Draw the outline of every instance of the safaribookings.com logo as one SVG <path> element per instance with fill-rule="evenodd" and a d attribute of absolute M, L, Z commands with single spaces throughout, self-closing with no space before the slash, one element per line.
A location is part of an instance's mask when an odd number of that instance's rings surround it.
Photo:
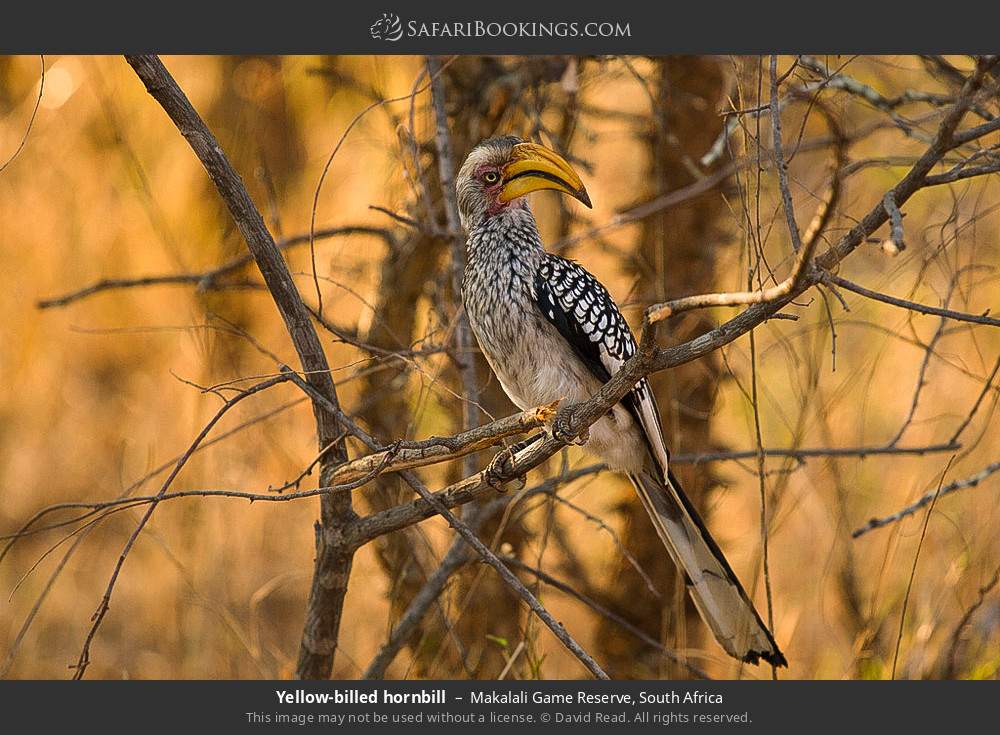
<path fill-rule="evenodd" d="M 372 38 L 376 40 L 395 41 L 399 40 L 403 34 L 402 24 L 399 16 L 391 13 L 383 13 L 380 19 L 370 26 L 370 31 Z"/>
<path fill-rule="evenodd" d="M 429 22 L 410 20 L 404 24 L 398 15 L 384 12 L 381 17 L 369 27 L 372 39 L 394 42 L 405 36 L 409 38 L 498 38 L 519 38 L 632 37 L 629 22 L 613 21 L 548 21 L 502 22 L 469 21 Z"/>

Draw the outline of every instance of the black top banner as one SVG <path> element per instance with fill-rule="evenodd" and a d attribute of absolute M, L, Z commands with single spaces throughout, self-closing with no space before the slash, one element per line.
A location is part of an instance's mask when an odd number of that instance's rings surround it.
<path fill-rule="evenodd" d="M 48 4 L 7 3 L 0 24 L 0 53 L 282 53 L 393 54 L 637 54 L 722 53 L 989 53 L 999 51 L 1000 3 L 953 2 L 932 6 L 912 3 L 769 3 L 623 2 L 526 2 L 522 0 L 438 0 L 417 3 L 393 0 L 359 3 L 300 1 L 255 5 L 250 3 L 80 4 L 59 8 Z"/>

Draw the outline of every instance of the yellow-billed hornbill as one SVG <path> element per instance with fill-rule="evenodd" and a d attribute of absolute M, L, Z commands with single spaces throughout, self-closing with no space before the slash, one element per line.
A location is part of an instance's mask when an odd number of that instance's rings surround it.
<path fill-rule="evenodd" d="M 484 140 L 470 152 L 455 181 L 461 218 L 467 234 L 468 259 L 463 284 L 463 297 L 473 331 L 482 350 L 508 396 L 523 410 L 561 400 L 573 402 L 589 399 L 637 349 L 633 334 L 605 287 L 577 263 L 545 252 L 525 195 L 537 190 L 551 189 L 568 194 L 590 207 L 590 199 L 580 178 L 560 155 L 542 146 L 510 136 Z M 591 427 L 584 446 L 613 469 L 627 473 L 670 556 L 683 571 L 693 599 L 701 615 L 727 654 L 754 664 L 761 658 L 775 665 L 786 665 L 785 659 L 711 534 L 671 472 L 656 403 L 645 378 L 621 403 Z"/>

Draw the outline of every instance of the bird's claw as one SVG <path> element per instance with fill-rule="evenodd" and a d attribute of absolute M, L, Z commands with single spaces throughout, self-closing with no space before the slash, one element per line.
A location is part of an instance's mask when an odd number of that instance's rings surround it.
<path fill-rule="evenodd" d="M 511 477 L 514 471 L 513 462 L 514 452 L 509 448 L 503 448 L 491 459 L 484 472 L 484 481 L 497 492 L 502 494 L 507 492 L 509 483 L 517 483 L 517 489 L 523 488 L 526 484 L 526 475 Z"/>
<path fill-rule="evenodd" d="M 589 429 L 585 429 L 577 434 L 572 431 L 572 413 L 561 408 L 557 413 L 551 425 L 551 433 L 553 438 L 565 444 L 570 444 L 585 445 L 589 440 Z"/>

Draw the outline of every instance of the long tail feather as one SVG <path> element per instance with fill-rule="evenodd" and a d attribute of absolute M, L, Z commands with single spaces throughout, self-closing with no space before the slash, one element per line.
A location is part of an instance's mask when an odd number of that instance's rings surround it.
<path fill-rule="evenodd" d="M 700 614 L 726 652 L 736 658 L 756 665 L 761 658 L 775 666 L 787 666 L 786 661 L 767 626 L 763 622 L 722 552 L 671 472 L 667 473 L 666 482 L 649 471 L 629 475 L 661 539 L 676 564 L 684 571 L 688 588 Z"/>

